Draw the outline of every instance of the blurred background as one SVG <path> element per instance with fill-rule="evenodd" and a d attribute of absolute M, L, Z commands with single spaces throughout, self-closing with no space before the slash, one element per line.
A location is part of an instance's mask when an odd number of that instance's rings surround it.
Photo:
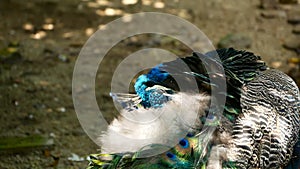
<path fill-rule="evenodd" d="M 229 0 L 91 0 L 30 0 L 26 1 L 16 0 L 0 0 L 0 7 L 0 157 L 0 169 L 23 168 L 85 168 L 88 163 L 86 159 L 88 154 L 97 152 L 98 146 L 90 140 L 81 127 L 75 113 L 72 100 L 72 75 L 75 62 L 82 47 L 91 35 L 99 29 L 105 29 L 105 24 L 122 16 L 139 12 L 162 12 L 172 14 L 190 21 L 206 34 L 216 48 L 231 47 L 249 50 L 262 57 L 270 67 L 279 69 L 289 74 L 300 86 L 300 74 L 299 70 L 300 58 L 300 0 L 249 0 L 245 1 Z M 105 69 L 97 74 L 96 85 L 97 100 L 101 110 L 106 113 L 108 121 L 113 118 L 113 104 L 109 95 L 111 78 L 116 67 L 126 56 L 142 48 L 157 47 L 171 51 L 179 56 L 186 56 L 191 54 L 191 50 L 172 38 L 154 35 L 140 35 L 125 39 L 111 49 L 101 64 Z"/>

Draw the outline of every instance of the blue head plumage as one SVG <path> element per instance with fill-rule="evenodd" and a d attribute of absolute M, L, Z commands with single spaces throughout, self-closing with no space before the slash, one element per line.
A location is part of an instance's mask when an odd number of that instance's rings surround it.
<path fill-rule="evenodd" d="M 148 107 L 158 108 L 156 107 L 161 107 L 162 104 L 169 100 L 170 99 L 166 96 L 165 96 L 163 91 L 161 90 L 152 88 L 150 89 L 147 87 L 152 87 L 148 85 L 151 84 L 158 84 L 165 80 L 169 75 L 170 74 L 160 69 L 163 66 L 161 64 L 153 68 L 146 74 L 141 75 L 138 77 L 134 86 L 136 92 L 140 97 L 142 101 L 141 104 L 145 107 L 150 108 Z"/>
<path fill-rule="evenodd" d="M 155 82 L 161 82 L 166 79 L 169 75 L 170 74 L 160 69 L 161 68 L 164 66 L 161 64 L 160 64 L 151 69 L 147 75 L 147 78 L 152 81 Z"/>

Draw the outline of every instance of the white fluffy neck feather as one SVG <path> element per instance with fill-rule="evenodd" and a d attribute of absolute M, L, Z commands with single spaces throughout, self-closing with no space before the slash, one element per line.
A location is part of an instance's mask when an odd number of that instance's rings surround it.
<path fill-rule="evenodd" d="M 179 142 L 177 138 L 184 137 L 192 127 L 200 125 L 199 116 L 202 116 L 207 108 L 210 97 L 203 94 L 192 95 L 187 93 L 180 92 L 170 96 L 173 98 L 162 106 L 162 108 L 152 108 L 146 109 L 142 108 L 130 111 L 123 109 L 120 116 L 112 121 L 107 130 L 99 137 L 99 141 L 102 146 L 100 151 L 103 153 L 113 153 L 136 152 L 145 146 L 153 144 L 170 145 L 174 145 Z"/>

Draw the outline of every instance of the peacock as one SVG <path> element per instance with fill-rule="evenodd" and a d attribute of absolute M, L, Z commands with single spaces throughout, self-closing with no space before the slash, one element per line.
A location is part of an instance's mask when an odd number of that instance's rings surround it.
<path fill-rule="evenodd" d="M 191 56 L 181 58 L 168 62 L 162 63 L 152 68 L 146 73 L 139 75 L 134 84 L 135 93 L 111 93 L 113 101 L 122 108 L 120 117 L 114 119 L 98 139 L 102 146 L 100 154 L 91 154 L 88 169 L 106 168 L 111 169 L 118 168 L 144 168 L 148 169 L 160 168 L 187 169 L 191 168 L 210 169 L 230 168 L 235 169 L 258 169 L 300 169 L 300 163 L 300 106 L 299 89 L 293 80 L 281 71 L 269 68 L 261 58 L 251 52 L 229 48 L 204 53 L 193 52 Z M 146 124 L 137 122 L 144 116 L 153 120 Z M 211 104 L 219 102 L 220 98 L 225 100 L 224 104 Z M 210 71 L 216 69 L 224 70 L 220 72 Z M 224 80 L 225 84 L 217 83 Z M 208 71 L 207 67 L 214 68 Z M 177 66 L 183 64 L 188 66 Z M 125 137 L 134 139 L 123 139 Z M 225 87 L 225 91 L 220 90 Z"/>

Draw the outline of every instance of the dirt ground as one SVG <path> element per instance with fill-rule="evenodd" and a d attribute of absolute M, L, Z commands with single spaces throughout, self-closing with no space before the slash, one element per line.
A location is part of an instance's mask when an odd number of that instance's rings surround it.
<path fill-rule="evenodd" d="M 74 154 L 84 158 L 89 154 L 97 152 L 98 146 L 85 134 L 78 121 L 74 108 L 72 98 L 72 75 L 75 62 L 81 48 L 93 32 L 126 13 L 133 13 L 150 11 L 170 13 L 184 18 L 191 22 L 201 29 L 217 48 L 221 39 L 230 34 L 241 34 L 251 41 L 251 46 L 240 47 L 261 56 L 271 66 L 286 72 L 291 72 L 295 79 L 299 81 L 299 57 L 300 45 L 296 46 L 300 35 L 295 33 L 296 23 L 289 23 L 290 11 L 300 11 L 300 4 L 291 4 L 276 6 L 272 5 L 261 7 L 259 0 L 240 1 L 236 0 L 161 0 L 153 1 L 141 0 L 132 5 L 125 5 L 116 0 L 109 1 L 103 0 L 31 0 L 27 1 L 11 0 L 0 0 L 0 110 L 1 114 L 0 123 L 0 138 L 10 136 L 25 137 L 37 134 L 54 139 L 55 145 L 53 149 L 45 151 L 33 148 L 24 152 L 0 152 L 0 168 L 6 169 L 21 168 L 85 168 L 89 162 L 85 160 L 76 161 L 67 159 Z M 133 51 L 140 49 L 142 46 L 149 45 L 149 40 L 143 42 L 143 36 L 136 39 L 129 39 L 116 47 L 108 54 L 110 59 L 105 61 L 106 74 L 99 75 L 96 81 L 105 85 L 101 88 L 96 86 L 98 102 L 104 112 L 108 112 L 107 118 L 111 120 L 112 116 L 108 113 L 114 108 L 109 96 L 111 76 L 117 63 Z M 190 51 L 174 43 L 164 43 L 160 42 L 155 46 L 172 50 L 181 55 L 189 55 Z M 294 43 L 296 49 L 283 46 L 287 43 Z M 108 11 L 115 11 L 111 15 Z"/>

